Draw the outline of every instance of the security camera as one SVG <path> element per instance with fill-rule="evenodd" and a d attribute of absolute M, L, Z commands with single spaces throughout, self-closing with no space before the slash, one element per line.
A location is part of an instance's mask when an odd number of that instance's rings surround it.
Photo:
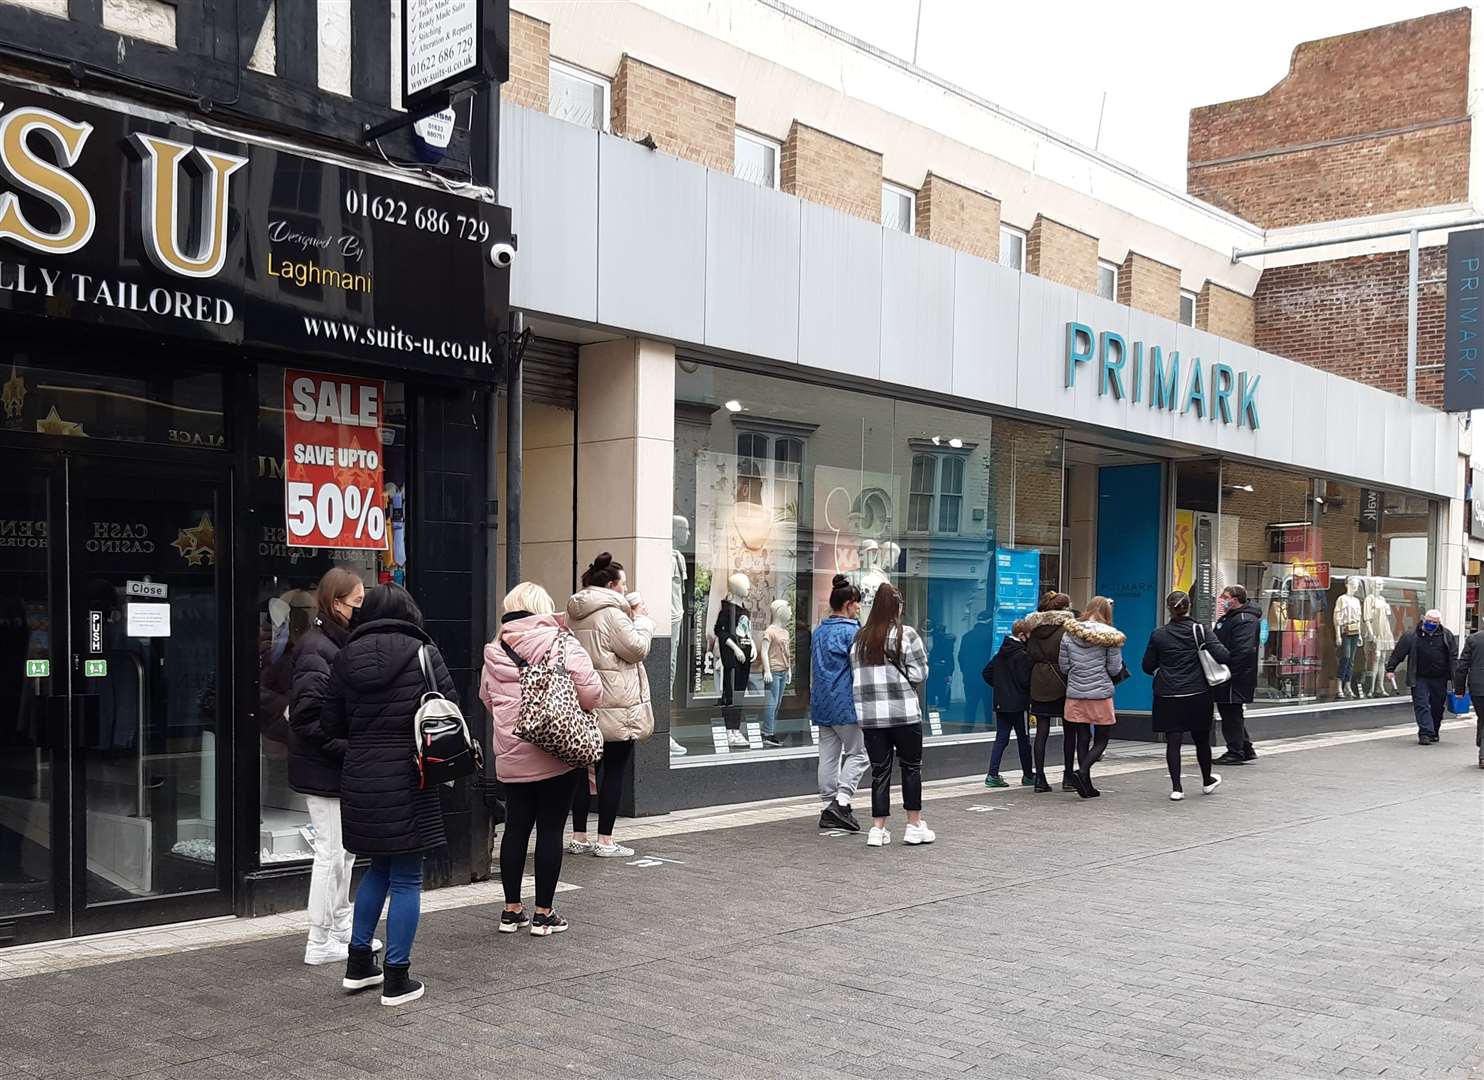
<path fill-rule="evenodd" d="M 514 245 L 508 242 L 499 242 L 492 246 L 489 253 L 490 262 L 497 268 L 505 269 L 511 266 L 515 257 L 516 249 Z"/>

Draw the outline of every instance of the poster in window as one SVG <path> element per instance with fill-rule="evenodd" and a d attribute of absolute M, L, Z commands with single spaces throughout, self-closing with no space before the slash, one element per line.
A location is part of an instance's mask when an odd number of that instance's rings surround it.
<path fill-rule="evenodd" d="M 285 508 L 288 542 L 292 547 L 385 550 L 387 543 L 387 516 L 383 501 L 383 451 L 382 434 L 385 387 L 384 381 L 288 369 L 284 370 Z"/>

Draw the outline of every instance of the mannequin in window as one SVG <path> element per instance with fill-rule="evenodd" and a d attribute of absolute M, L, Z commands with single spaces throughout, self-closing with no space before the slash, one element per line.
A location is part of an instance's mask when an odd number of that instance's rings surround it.
<path fill-rule="evenodd" d="M 1363 606 L 1363 615 L 1365 630 L 1373 650 L 1369 675 L 1369 689 L 1372 696 L 1382 696 L 1395 691 L 1395 674 L 1390 675 L 1391 685 L 1389 690 L 1386 685 L 1385 661 L 1395 645 L 1391 606 L 1385 598 L 1383 590 L 1384 581 L 1380 576 L 1369 579 Z"/>
<path fill-rule="evenodd" d="M 762 731 L 763 744 L 767 747 L 781 746 L 776 734 L 777 715 L 783 695 L 791 680 L 793 662 L 792 609 L 787 600 L 779 599 L 772 601 L 770 626 L 764 631 L 761 655 L 766 702 Z"/>
<path fill-rule="evenodd" d="M 883 543 L 867 540 L 861 544 L 862 567 L 858 583 L 862 596 L 860 619 L 862 626 L 868 619 L 876 590 L 883 584 L 891 583 L 890 573 L 894 571 L 902 549 L 896 544 L 889 541 Z"/>
<path fill-rule="evenodd" d="M 729 747 L 745 748 L 750 745 L 741 730 L 742 716 L 740 707 L 734 705 L 735 693 L 746 690 L 753 660 L 757 651 L 752 635 L 751 622 L 745 605 L 750 591 L 750 581 L 745 574 L 735 573 L 728 580 L 728 593 L 721 603 L 714 631 L 719 646 L 722 669 L 721 702 Z"/>
<path fill-rule="evenodd" d="M 1361 643 L 1364 619 L 1362 605 L 1359 594 L 1361 579 L 1353 576 L 1346 579 L 1346 592 L 1337 599 L 1333 614 L 1333 623 L 1339 660 L 1338 665 L 1339 695 L 1341 699 L 1361 697 L 1359 678 L 1355 663 L 1355 657 Z"/>
<path fill-rule="evenodd" d="M 683 551 L 690 538 L 690 526 L 687 518 L 681 515 L 674 515 L 672 519 L 673 542 L 671 560 L 671 623 L 670 656 L 670 684 L 672 701 L 683 700 L 683 695 L 677 692 L 676 681 L 677 663 L 684 646 L 683 636 L 686 586 L 688 579 L 688 571 Z M 687 753 L 686 748 L 677 742 L 672 733 L 670 737 L 670 755 L 681 756 Z"/>

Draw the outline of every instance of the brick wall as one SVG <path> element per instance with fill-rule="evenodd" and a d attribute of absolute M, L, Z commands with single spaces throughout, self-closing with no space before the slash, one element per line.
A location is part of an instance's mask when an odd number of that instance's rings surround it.
<path fill-rule="evenodd" d="M 510 79 L 501 89 L 503 99 L 545 113 L 549 105 L 550 75 L 550 27 L 547 23 L 515 11 L 510 11 Z"/>
<path fill-rule="evenodd" d="M 1406 383 L 1408 254 L 1403 251 L 1264 270 L 1255 295 L 1257 347 L 1404 396 Z M 1418 311 L 1418 366 L 1442 362 L 1445 333 L 1445 285 L 1437 279 L 1444 277 L 1446 248 L 1439 246 L 1421 249 L 1419 272 L 1420 285 Z M 1442 407 L 1442 370 L 1436 369 L 1418 372 L 1418 399 L 1425 404 Z"/>
<path fill-rule="evenodd" d="M 1256 343 L 1255 308 L 1253 299 L 1208 281 L 1197 294 L 1195 317 L 1195 327 L 1237 342 L 1252 345 Z"/>
<path fill-rule="evenodd" d="M 1179 319 L 1180 297 L 1180 273 L 1178 269 L 1143 255 L 1130 251 L 1120 267 L 1117 286 L 1117 301 L 1122 304 L 1175 321 Z"/>
<path fill-rule="evenodd" d="M 1038 214 L 1028 235 L 1026 247 L 1026 271 L 1095 295 L 1098 287 L 1098 243 L 1095 237 Z"/>
<path fill-rule="evenodd" d="M 724 172 L 732 172 L 735 153 L 735 98 L 625 55 L 613 83 L 611 124 L 614 133 L 638 139 L 651 135 L 660 150 Z"/>
<path fill-rule="evenodd" d="M 929 172 L 917 196 L 916 231 L 918 236 L 991 260 L 999 259 L 1000 201 L 990 196 Z"/>
<path fill-rule="evenodd" d="M 1294 50 L 1288 75 L 1263 96 L 1196 108 L 1190 113 L 1187 182 L 1189 192 L 1268 228 L 1467 201 L 1470 128 L 1467 103 L 1471 12 L 1461 9 L 1301 44 Z"/>
<path fill-rule="evenodd" d="M 875 222 L 881 219 L 882 161 L 880 154 L 794 120 L 784 143 L 780 163 L 780 185 L 784 192 Z"/>

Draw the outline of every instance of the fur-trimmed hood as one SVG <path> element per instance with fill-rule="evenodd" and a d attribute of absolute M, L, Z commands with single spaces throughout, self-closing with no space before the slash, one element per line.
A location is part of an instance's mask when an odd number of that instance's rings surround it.
<path fill-rule="evenodd" d="M 1055 611 L 1036 611 L 1024 617 L 1029 632 L 1038 628 L 1046 626 L 1061 627 L 1076 620 L 1076 614 L 1069 610 L 1059 610 Z"/>
<path fill-rule="evenodd" d="M 1091 645 L 1105 647 L 1122 647 L 1126 642 L 1126 635 L 1114 627 L 1099 622 L 1074 620 L 1066 624 L 1066 632 L 1076 638 Z"/>

